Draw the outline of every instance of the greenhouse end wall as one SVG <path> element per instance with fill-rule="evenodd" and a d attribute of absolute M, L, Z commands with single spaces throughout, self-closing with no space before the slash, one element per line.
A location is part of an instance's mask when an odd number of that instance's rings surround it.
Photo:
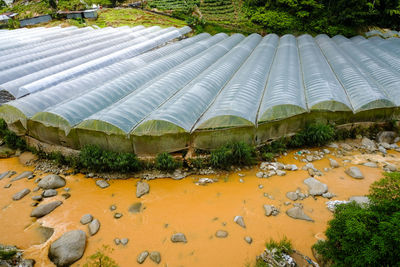
<path fill-rule="evenodd" d="M 119 152 L 133 152 L 140 156 L 154 155 L 163 152 L 175 152 L 190 148 L 206 150 L 213 150 L 229 142 L 241 141 L 250 145 L 259 146 L 263 144 L 286 136 L 290 136 L 301 130 L 308 124 L 319 122 L 324 123 L 330 123 L 338 126 L 351 123 L 370 122 L 386 122 L 400 119 L 400 108 L 382 108 L 357 113 L 345 112 L 314 111 L 297 115 L 286 119 L 263 123 L 259 124 L 258 127 L 241 127 L 220 129 L 198 130 L 191 133 L 184 132 L 176 133 L 169 133 L 155 136 L 149 135 L 143 135 L 111 134 L 107 134 L 103 132 L 85 129 L 73 128 L 68 134 L 56 127 L 48 126 L 36 121 L 28 120 L 27 127 L 29 129 L 26 134 L 45 143 L 56 145 L 65 146 L 74 149 L 80 149 L 84 146 L 90 144 L 97 145 L 104 149 Z M 14 128 L 24 129 L 20 122 L 16 122 L 10 125 Z"/>

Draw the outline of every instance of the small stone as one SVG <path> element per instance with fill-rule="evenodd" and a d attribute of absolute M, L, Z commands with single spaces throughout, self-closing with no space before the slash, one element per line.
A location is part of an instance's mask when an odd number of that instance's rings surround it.
<path fill-rule="evenodd" d="M 116 205 L 112 205 L 109 207 L 110 211 L 113 211 L 117 209 Z"/>
<path fill-rule="evenodd" d="M 363 179 L 364 177 L 359 168 L 357 167 L 351 167 L 347 169 L 346 169 L 345 173 L 354 178 L 359 179 Z"/>
<path fill-rule="evenodd" d="M 263 172 L 257 172 L 256 175 L 256 177 L 261 178 L 263 178 L 264 174 Z"/>
<path fill-rule="evenodd" d="M 11 182 L 12 182 L 26 178 L 34 174 L 33 173 L 32 171 L 25 171 L 23 172 L 17 176 L 12 179 Z"/>
<path fill-rule="evenodd" d="M 286 172 L 281 170 L 276 170 L 276 174 L 279 176 L 283 176 L 286 175 Z"/>
<path fill-rule="evenodd" d="M 49 189 L 45 190 L 42 194 L 42 196 L 46 198 L 48 197 L 52 197 L 57 195 L 57 191 L 54 189 Z"/>
<path fill-rule="evenodd" d="M 323 149 L 323 153 L 328 154 L 330 154 L 330 150 L 326 149 Z"/>
<path fill-rule="evenodd" d="M 30 206 L 34 207 L 38 206 L 39 203 L 37 202 L 35 202 L 30 204 L 32 205 Z"/>
<path fill-rule="evenodd" d="M 30 189 L 29 189 L 26 188 L 22 190 L 15 194 L 14 195 L 12 198 L 15 202 L 16 201 L 21 199 L 31 192 Z"/>
<path fill-rule="evenodd" d="M 88 226 L 89 232 L 90 235 L 92 236 L 96 234 L 99 230 L 100 226 L 100 223 L 98 219 L 95 219 L 91 221 Z"/>
<path fill-rule="evenodd" d="M 245 177 L 245 174 L 239 173 L 238 176 L 241 177 Z"/>
<path fill-rule="evenodd" d="M 387 150 L 382 146 L 379 146 L 378 149 L 381 153 L 386 154 L 387 154 Z"/>
<path fill-rule="evenodd" d="M 366 206 L 370 204 L 370 201 L 368 197 L 364 196 L 352 196 L 354 197 L 350 197 L 349 199 L 350 203 L 351 201 L 355 201 L 358 204 L 362 206 Z"/>
<path fill-rule="evenodd" d="M 261 184 L 259 185 L 258 186 L 259 189 L 263 189 L 265 187 Z"/>
<path fill-rule="evenodd" d="M 34 174 L 30 175 L 26 178 L 29 180 L 33 179 L 35 176 Z"/>
<path fill-rule="evenodd" d="M 313 222 L 313 221 L 309 216 L 305 214 L 302 208 L 298 207 L 294 207 L 286 211 L 287 215 L 292 218 L 297 219 L 299 219 Z"/>
<path fill-rule="evenodd" d="M 122 242 L 121 241 L 119 238 L 115 238 L 114 241 L 115 244 L 118 245 Z"/>
<path fill-rule="evenodd" d="M 133 204 L 129 207 L 128 211 L 132 213 L 139 213 L 141 211 L 142 207 L 143 206 L 141 202 L 138 202 Z"/>
<path fill-rule="evenodd" d="M 339 166 L 338 162 L 337 161 L 333 159 L 329 159 L 331 168 L 338 168 Z"/>
<path fill-rule="evenodd" d="M 330 192 L 325 192 L 327 193 L 322 194 L 322 197 L 329 199 L 330 199 L 336 196 L 336 195 Z"/>
<path fill-rule="evenodd" d="M 126 246 L 128 244 L 129 240 L 128 238 L 122 238 L 120 241 L 123 246 Z"/>
<path fill-rule="evenodd" d="M 235 216 L 234 221 L 236 223 L 240 226 L 244 228 L 246 228 L 246 226 L 244 222 L 244 220 L 242 216 Z"/>
<path fill-rule="evenodd" d="M 378 132 L 377 138 L 377 142 L 381 143 L 384 142 L 391 144 L 392 143 L 396 140 L 395 139 L 397 136 L 396 132 L 392 131 L 383 131 L 379 133 Z"/>
<path fill-rule="evenodd" d="M 115 213 L 114 216 L 114 218 L 118 219 L 122 217 L 124 215 L 120 213 Z"/>
<path fill-rule="evenodd" d="M 158 251 L 154 251 L 150 253 L 149 256 L 152 261 L 158 264 L 161 262 L 161 256 L 159 252 Z"/>
<path fill-rule="evenodd" d="M 391 164 L 387 164 L 385 167 L 385 169 L 387 169 L 389 171 L 393 172 L 397 171 L 397 167 Z"/>
<path fill-rule="evenodd" d="M 71 194 L 67 193 L 63 193 L 61 196 L 65 199 L 67 199 L 71 197 Z"/>
<path fill-rule="evenodd" d="M 265 205 L 263 206 L 265 211 L 265 215 L 268 216 L 272 215 L 273 209 L 274 208 L 270 205 Z"/>
<path fill-rule="evenodd" d="M 141 264 L 145 261 L 149 254 L 149 252 L 148 251 L 144 251 L 140 253 L 137 258 L 137 262 L 140 264 Z"/>
<path fill-rule="evenodd" d="M 137 183 L 136 197 L 139 198 L 144 195 L 149 193 L 150 188 L 148 183 L 143 181 L 143 182 L 140 181 L 138 182 Z"/>
<path fill-rule="evenodd" d="M 65 192 L 69 192 L 71 190 L 69 189 L 71 188 L 67 187 L 63 189 Z"/>
<path fill-rule="evenodd" d="M 252 238 L 250 236 L 246 236 L 245 238 L 244 236 L 244 240 L 249 244 L 253 243 L 252 242 Z"/>
<path fill-rule="evenodd" d="M 41 196 L 43 195 L 38 195 L 34 196 L 30 199 L 37 201 L 41 201 L 43 197 Z"/>
<path fill-rule="evenodd" d="M 215 234 L 216 237 L 219 238 L 226 238 L 228 236 L 228 232 L 223 230 L 218 230 Z"/>
<path fill-rule="evenodd" d="M 186 236 L 182 233 L 176 233 L 171 236 L 171 241 L 175 243 L 180 242 L 187 243 L 187 241 Z"/>
<path fill-rule="evenodd" d="M 93 216 L 90 214 L 86 214 L 82 216 L 80 220 L 80 223 L 84 225 L 88 224 L 89 223 L 93 220 Z"/>
<path fill-rule="evenodd" d="M 292 203 L 289 201 L 288 201 L 284 202 L 285 207 L 286 206 L 288 206 Z"/>
<path fill-rule="evenodd" d="M 100 179 L 102 180 L 97 180 L 96 183 L 96 185 L 103 189 L 104 189 L 110 186 L 108 182 L 104 180 Z"/>
<path fill-rule="evenodd" d="M 378 166 L 376 163 L 372 162 L 367 162 L 362 165 L 372 168 L 377 168 Z"/>
<path fill-rule="evenodd" d="M 9 183 L 5 185 L 4 188 L 9 188 L 13 185 L 10 183 Z"/>
<path fill-rule="evenodd" d="M 244 183 L 244 181 L 241 177 L 239 180 L 240 183 Z"/>
<path fill-rule="evenodd" d="M 286 195 L 286 197 L 293 201 L 296 201 L 298 198 L 298 196 L 296 192 L 287 192 Z"/>
<path fill-rule="evenodd" d="M 36 192 L 40 190 L 40 187 L 36 187 L 31 191 Z"/>

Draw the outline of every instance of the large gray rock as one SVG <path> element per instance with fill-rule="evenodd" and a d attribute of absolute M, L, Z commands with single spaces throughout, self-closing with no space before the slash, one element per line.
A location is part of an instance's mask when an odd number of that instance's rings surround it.
<path fill-rule="evenodd" d="M 104 180 L 100 179 L 102 180 L 98 180 L 96 181 L 96 185 L 103 189 L 106 188 L 110 186 L 108 182 Z"/>
<path fill-rule="evenodd" d="M 308 215 L 307 216 L 304 212 L 302 208 L 298 207 L 294 207 L 286 211 L 287 215 L 292 218 L 297 219 L 299 219 L 313 222 L 313 218 L 312 220 Z"/>
<path fill-rule="evenodd" d="M 244 228 L 246 228 L 246 226 L 244 222 L 244 220 L 242 216 L 235 216 L 234 221 L 236 223 L 240 226 Z"/>
<path fill-rule="evenodd" d="M 64 234 L 58 239 L 52 243 L 49 249 L 48 256 L 53 263 L 57 266 L 69 266 L 73 263 L 80 259 L 83 255 L 85 250 L 86 244 L 86 235 L 84 231 L 80 230 L 74 230 L 68 232 Z"/>
<path fill-rule="evenodd" d="M 351 167 L 345 170 L 345 173 L 354 178 L 359 179 L 363 179 L 364 177 L 359 168 L 354 166 L 352 167 Z"/>
<path fill-rule="evenodd" d="M 11 182 L 26 178 L 34 174 L 33 173 L 32 171 L 25 171 L 23 172 L 17 176 L 12 179 Z"/>
<path fill-rule="evenodd" d="M 374 162 L 367 162 L 362 165 L 372 168 L 378 168 L 378 165 Z"/>
<path fill-rule="evenodd" d="M 152 261 L 158 264 L 161 262 L 161 257 L 160 252 L 156 251 L 152 251 L 154 252 L 151 252 L 149 256 Z"/>
<path fill-rule="evenodd" d="M 137 258 L 137 262 L 140 264 L 141 264 L 145 261 L 149 254 L 149 252 L 148 251 L 144 251 L 140 253 Z"/>
<path fill-rule="evenodd" d="M 328 187 L 327 185 L 322 183 L 314 178 L 308 178 L 304 180 L 304 183 L 308 186 L 309 190 L 309 194 L 314 196 L 318 196 L 323 194 L 327 192 L 328 191 Z"/>
<path fill-rule="evenodd" d="M 392 144 L 397 136 L 397 134 L 393 131 L 382 131 L 384 132 L 380 132 L 377 136 L 377 142 L 381 143 L 385 143 Z"/>
<path fill-rule="evenodd" d="M 100 226 L 100 223 L 98 219 L 95 219 L 91 221 L 88 226 L 89 232 L 90 235 L 92 236 L 96 234 L 99 230 Z"/>
<path fill-rule="evenodd" d="M 150 188 L 148 183 L 143 181 L 144 182 L 139 181 L 138 183 L 137 181 L 136 197 L 140 198 L 142 196 L 149 193 Z"/>
<path fill-rule="evenodd" d="M 84 225 L 89 223 L 93 220 L 93 216 L 90 214 L 86 214 L 82 216 L 80 220 L 80 223 Z"/>
<path fill-rule="evenodd" d="M 8 177 L 8 176 L 11 172 L 12 171 L 7 171 L 5 172 L 0 174 L 0 180 L 1 180 L 6 177 Z"/>
<path fill-rule="evenodd" d="M 263 205 L 263 206 L 265 213 L 266 216 L 271 216 L 271 215 L 275 216 L 279 214 L 279 211 L 275 206 L 271 205 Z"/>
<path fill-rule="evenodd" d="M 375 151 L 377 148 L 375 142 L 366 137 L 364 137 L 361 142 L 362 146 L 366 149 L 371 151 Z"/>
<path fill-rule="evenodd" d="M 15 194 L 13 194 L 15 195 L 11 198 L 15 201 L 22 199 L 23 197 L 30 193 L 30 189 L 29 189 L 26 188 L 22 190 Z"/>
<path fill-rule="evenodd" d="M 176 233 L 171 236 L 171 241 L 175 243 L 180 242 L 187 243 L 187 241 L 186 236 L 182 233 Z"/>
<path fill-rule="evenodd" d="M 39 183 L 38 184 L 39 187 L 43 189 L 56 189 L 62 187 L 63 187 L 67 184 L 66 183 L 65 179 L 59 176 L 60 175 L 50 174 L 41 179 Z"/>
<path fill-rule="evenodd" d="M 63 203 L 62 201 L 56 201 L 41 205 L 35 208 L 32 212 L 30 216 L 33 217 L 39 218 L 44 216 L 50 213 L 51 212 Z"/>

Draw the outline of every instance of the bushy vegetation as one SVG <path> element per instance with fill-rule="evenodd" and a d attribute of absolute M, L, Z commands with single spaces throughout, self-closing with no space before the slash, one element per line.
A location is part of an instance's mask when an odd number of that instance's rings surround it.
<path fill-rule="evenodd" d="M 384 178 L 374 183 L 371 187 L 369 196 L 371 203 L 367 207 L 363 207 L 353 202 L 353 203 L 338 206 L 326 232 L 327 240 L 319 242 L 313 246 L 321 256 L 326 260 L 331 260 L 335 266 L 397 266 L 400 261 L 400 250 L 398 249 L 400 245 L 400 173 L 387 173 Z"/>
<path fill-rule="evenodd" d="M 278 242 L 272 239 L 268 242 L 266 243 L 266 247 L 268 251 L 273 251 L 275 252 L 270 254 L 274 256 L 273 257 L 275 262 L 281 262 L 283 259 L 283 254 L 287 254 L 288 255 L 293 252 L 293 248 L 291 242 L 285 237 L 279 241 Z M 269 263 L 265 262 L 262 258 L 258 258 L 255 263 L 255 267 L 267 267 L 271 266 Z"/>
<path fill-rule="evenodd" d="M 140 163 L 135 154 L 131 153 L 125 153 L 121 152 L 119 153 L 105 150 L 95 145 L 85 145 L 82 149 L 79 155 L 79 162 L 82 167 L 92 171 L 103 172 L 125 172 L 125 173 L 138 171 L 141 168 Z"/>
<path fill-rule="evenodd" d="M 165 152 L 163 153 L 158 154 L 155 160 L 155 166 L 158 170 L 167 171 L 173 171 L 179 167 L 180 167 L 180 164 L 168 153 Z"/>
<path fill-rule="evenodd" d="M 2 119 L 0 119 L 0 138 L 2 138 L 5 144 L 10 147 L 10 148 L 15 149 L 25 150 L 27 147 L 26 143 L 23 139 L 19 137 L 13 132 L 8 129 L 6 122 Z"/>
<path fill-rule="evenodd" d="M 305 1 L 289 0 L 246 0 L 245 5 L 247 9 L 247 16 L 253 22 L 264 26 L 268 31 L 282 34 L 289 33 L 303 32 L 316 33 L 324 33 L 331 35 L 342 34 L 348 36 L 355 35 L 360 28 L 373 25 L 385 28 L 394 28 L 398 27 L 400 20 L 400 0 L 382 0 L 378 1 L 372 0 L 341 0 L 337 1 L 323 0 L 309 0 Z"/>
<path fill-rule="evenodd" d="M 230 143 L 219 148 L 211 152 L 210 160 L 210 164 L 215 168 L 225 169 L 229 169 L 232 165 L 237 166 L 246 165 L 250 165 L 254 164 L 255 160 L 255 148 L 243 142 L 233 142 L 235 143 Z"/>
<path fill-rule="evenodd" d="M 299 132 L 290 139 L 289 145 L 292 147 L 315 146 L 321 146 L 325 145 L 334 139 L 335 135 L 335 131 L 333 126 L 328 124 L 318 123 L 313 124 L 309 124 L 303 130 Z"/>
<path fill-rule="evenodd" d="M 116 261 L 106 254 L 111 254 L 114 250 L 108 246 L 104 245 L 103 246 L 103 247 L 93 254 L 88 257 L 85 264 L 84 263 L 83 267 L 118 267 L 118 265 Z"/>

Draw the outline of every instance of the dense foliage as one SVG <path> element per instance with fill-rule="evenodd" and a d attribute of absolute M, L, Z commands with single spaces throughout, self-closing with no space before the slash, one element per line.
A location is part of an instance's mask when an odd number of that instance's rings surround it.
<path fill-rule="evenodd" d="M 400 261 L 400 250 L 398 249 L 400 245 L 400 173 L 387 173 L 384 178 L 374 183 L 371 187 L 369 196 L 371 203 L 368 207 L 363 207 L 353 202 L 353 203 L 338 206 L 326 232 L 327 240 L 318 242 L 314 247 L 318 253 L 322 255 L 324 259 L 333 261 L 335 266 L 397 266 Z"/>
<path fill-rule="evenodd" d="M 158 170 L 167 171 L 173 171 L 179 167 L 180 166 L 178 162 L 168 153 L 165 152 L 163 153 L 158 154 L 155 160 L 155 166 Z"/>
<path fill-rule="evenodd" d="M 243 142 L 234 142 L 225 145 L 211 152 L 210 163 L 214 168 L 229 169 L 233 165 L 237 166 L 244 165 L 250 165 L 254 164 L 255 158 L 255 148 Z"/>
<path fill-rule="evenodd" d="M 268 242 L 265 244 L 267 249 L 270 251 L 274 250 L 273 257 L 274 255 L 274 260 L 275 262 L 279 262 L 283 259 L 283 255 L 285 254 L 289 255 L 293 252 L 293 248 L 291 242 L 285 237 L 279 241 L 276 241 L 272 239 Z M 255 267 L 267 267 L 271 266 L 270 264 L 266 262 L 265 262 L 261 257 L 256 260 Z"/>
<path fill-rule="evenodd" d="M 0 138 L 3 139 L 4 143 L 8 146 L 13 149 L 17 149 L 24 150 L 27 148 L 26 142 L 21 138 L 19 137 L 13 132 L 8 129 L 6 122 L 2 119 L 0 119 Z"/>
<path fill-rule="evenodd" d="M 340 0 L 336 1 L 326 0 L 246 0 L 247 15 L 251 21 L 264 26 L 268 31 L 282 34 L 287 33 L 300 32 L 323 33 L 331 35 L 342 34 L 350 36 L 356 34 L 356 30 L 366 26 L 373 25 L 386 28 L 397 28 L 400 24 L 400 0 Z"/>
<path fill-rule="evenodd" d="M 334 139 L 335 135 L 335 130 L 333 126 L 328 124 L 318 123 L 307 125 L 304 129 L 293 136 L 289 143 L 291 147 L 314 146 L 321 146 L 325 145 Z"/>
<path fill-rule="evenodd" d="M 104 150 L 99 147 L 95 145 L 87 145 L 82 148 L 79 157 L 79 162 L 82 167 L 90 170 L 100 172 L 104 171 L 119 172 L 133 172 L 138 171 L 141 167 L 140 163 L 135 154 L 131 153 L 126 153 L 120 152 L 120 153 Z"/>

